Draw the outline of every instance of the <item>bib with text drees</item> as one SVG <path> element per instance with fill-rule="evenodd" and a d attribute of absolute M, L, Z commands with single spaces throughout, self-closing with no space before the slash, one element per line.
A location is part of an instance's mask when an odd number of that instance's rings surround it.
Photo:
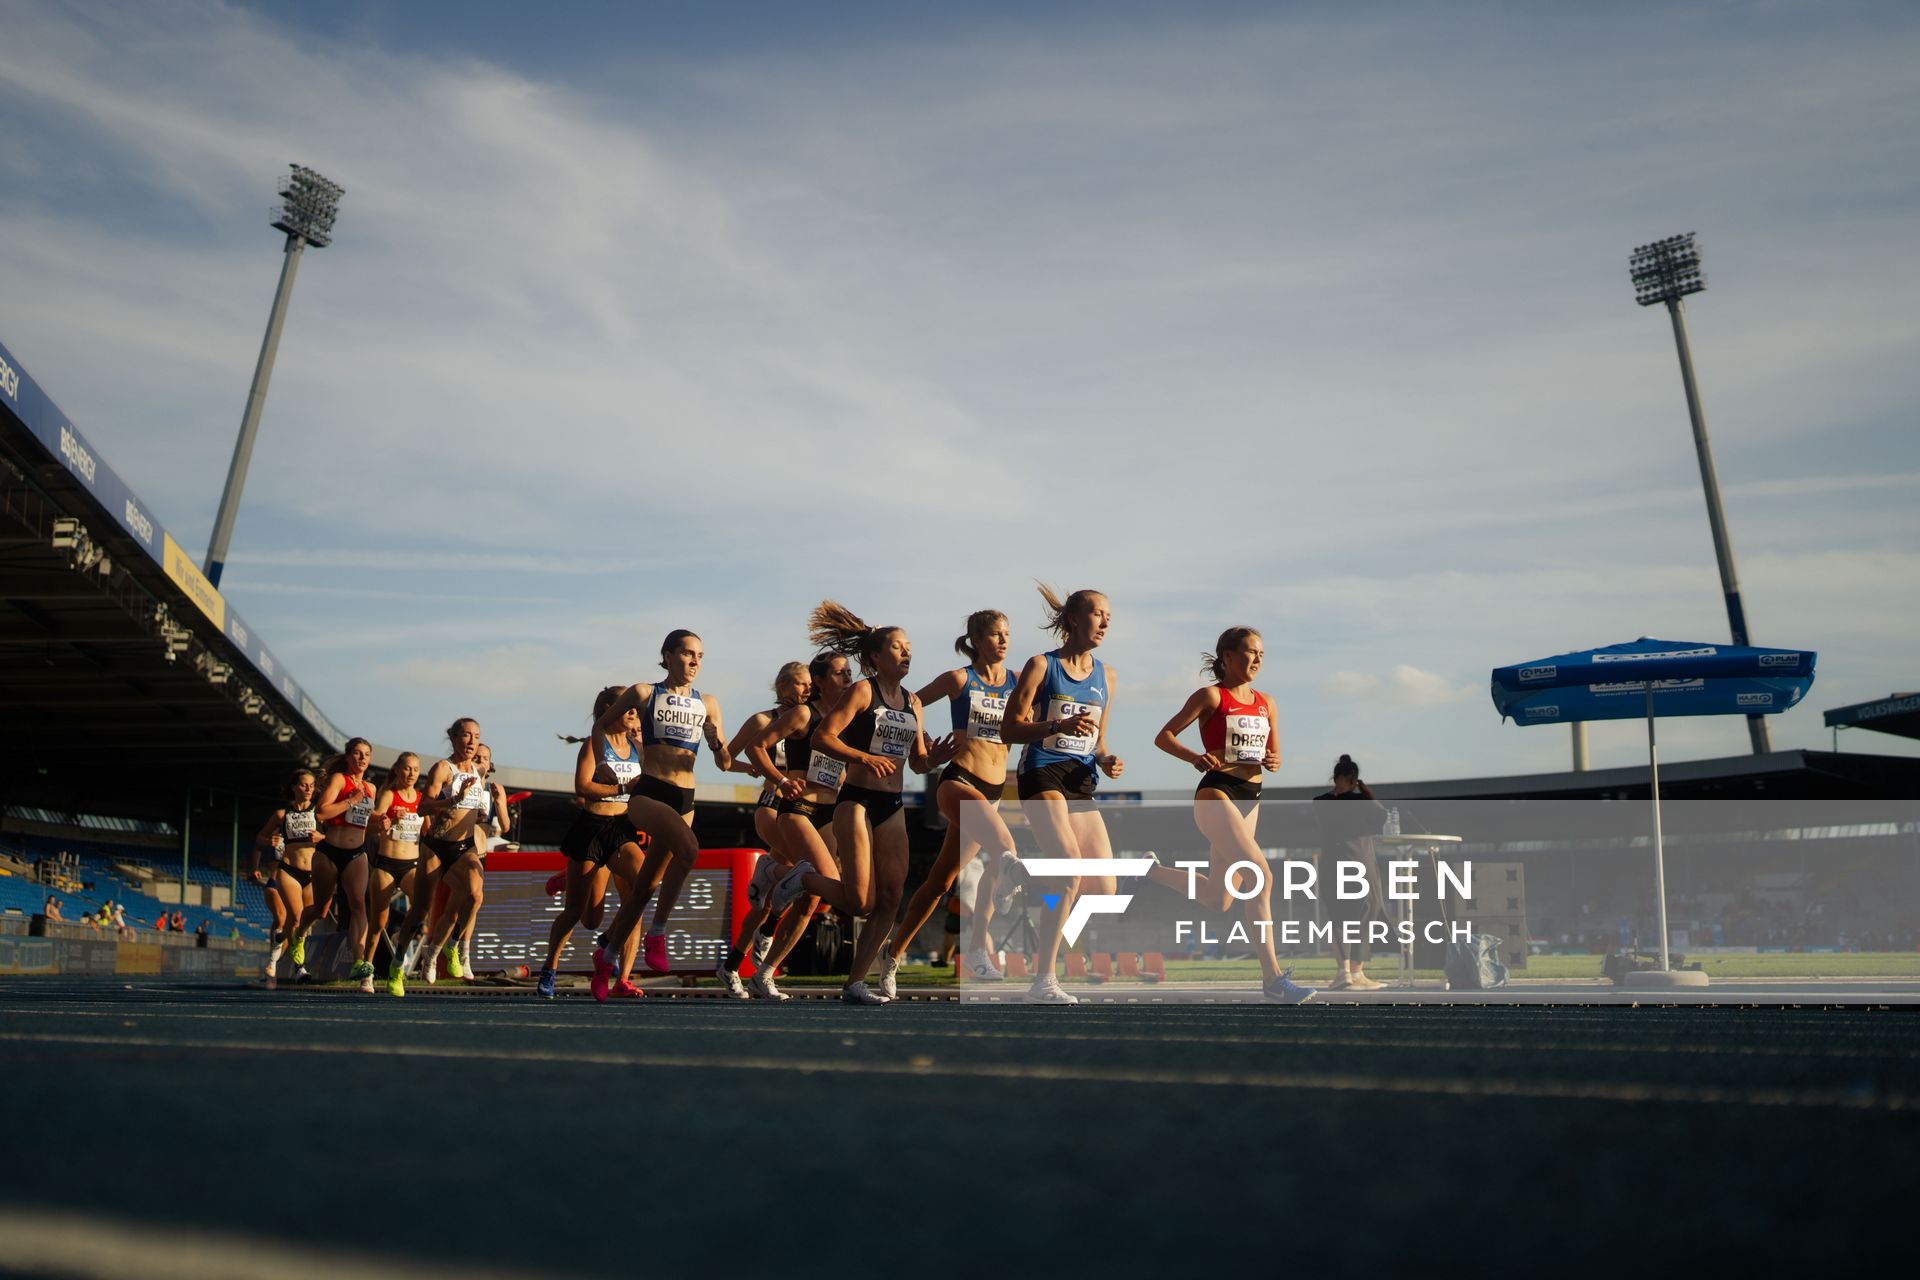
<path fill-rule="evenodd" d="M 1265 715 L 1232 713 L 1224 716 L 1224 732 L 1221 759 L 1230 764 L 1261 764 L 1266 759 L 1272 724 Z"/>

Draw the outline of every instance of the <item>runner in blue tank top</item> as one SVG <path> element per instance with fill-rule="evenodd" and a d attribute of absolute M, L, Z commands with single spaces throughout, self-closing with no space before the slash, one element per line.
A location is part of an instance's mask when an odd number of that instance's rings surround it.
<path fill-rule="evenodd" d="M 950 750 L 935 744 L 935 764 L 944 756 L 951 760 L 940 774 L 935 800 L 947 824 L 939 856 L 903 913 L 883 961 L 879 987 L 882 996 L 894 997 L 897 971 L 910 944 L 953 885 L 959 873 L 986 845 L 995 859 L 1013 860 L 1013 839 L 998 811 L 1005 784 L 1007 749 L 1001 729 L 1015 677 L 1004 665 L 1011 641 L 1008 618 L 998 610 L 987 609 L 969 615 L 965 634 L 954 641 L 956 651 L 969 658 L 969 665 L 944 672 L 917 694 L 926 707 L 943 700 L 949 704 L 953 728 Z M 983 934 L 984 924 L 976 911 L 973 940 L 964 961 L 974 978 L 989 981 L 1002 979 Z M 979 900 L 990 903 L 990 891 L 983 880 Z"/>
<path fill-rule="evenodd" d="M 1119 778 L 1125 765 L 1105 748 L 1114 697 L 1114 674 L 1092 652 L 1105 639 L 1112 613 L 1105 594 L 1091 590 L 1074 591 L 1063 603 L 1051 587 L 1039 587 L 1048 608 L 1047 625 L 1063 642 L 1055 651 L 1028 659 L 1008 704 L 1002 733 L 1008 742 L 1025 744 L 1017 784 L 1025 813 L 1045 856 L 1102 859 L 1113 857 L 1104 822 L 1091 803 L 1099 770 L 1111 778 Z M 1043 914 L 1038 941 L 1038 972 L 1026 998 L 1031 1003 L 1062 1005 L 1078 1003 L 1055 978 L 1063 922 L 1078 893 L 1113 894 L 1113 877 L 1082 877 L 1067 883 L 1058 907 Z"/>

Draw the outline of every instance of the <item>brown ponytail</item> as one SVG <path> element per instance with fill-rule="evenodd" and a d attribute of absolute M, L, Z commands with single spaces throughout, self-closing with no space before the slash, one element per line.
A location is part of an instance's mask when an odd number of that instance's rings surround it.
<path fill-rule="evenodd" d="M 1247 639 L 1262 635 L 1257 629 L 1247 626 L 1232 626 L 1223 631 L 1217 640 L 1213 652 L 1202 654 L 1202 672 L 1218 684 L 1223 678 L 1223 655 L 1241 648 Z"/>
<path fill-rule="evenodd" d="M 969 615 L 966 622 L 966 633 L 954 641 L 954 649 L 972 662 L 978 659 L 978 648 L 988 632 L 996 623 L 1007 622 L 1006 615 L 995 609 L 982 609 Z"/>
<path fill-rule="evenodd" d="M 592 722 L 597 723 L 624 691 L 626 686 L 606 686 L 596 695 L 591 715 Z M 569 744 L 577 744 L 589 741 L 591 734 L 584 736 L 574 736 L 557 733 L 556 737 Z"/>
<path fill-rule="evenodd" d="M 857 659 L 863 670 L 872 671 L 872 657 L 879 652 L 888 636 L 901 629 L 893 626 L 870 627 L 859 617 L 835 601 L 825 599 L 809 616 L 808 633 L 810 641 L 823 650 Z"/>
<path fill-rule="evenodd" d="M 1074 591 L 1062 601 L 1055 588 L 1041 581 L 1036 586 L 1047 607 L 1047 618 L 1041 629 L 1051 630 L 1063 640 L 1069 635 L 1071 621 L 1075 616 L 1090 610 L 1092 599 L 1096 597 L 1104 598 L 1105 593 L 1094 589 L 1082 589 Z"/>

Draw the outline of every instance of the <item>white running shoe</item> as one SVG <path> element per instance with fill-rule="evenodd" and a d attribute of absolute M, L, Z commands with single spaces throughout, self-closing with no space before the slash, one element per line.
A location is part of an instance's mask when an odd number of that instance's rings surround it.
<path fill-rule="evenodd" d="M 373 973 L 370 969 L 360 977 L 359 989 L 361 993 L 371 995 L 375 993 L 374 978 Z"/>
<path fill-rule="evenodd" d="M 752 942 L 750 952 L 751 957 L 757 967 L 761 966 L 770 952 L 774 940 L 772 935 L 756 933 Z"/>
<path fill-rule="evenodd" d="M 425 952 L 422 965 L 422 977 L 427 986 L 435 985 L 437 981 L 437 967 L 438 951 Z"/>
<path fill-rule="evenodd" d="M 886 1000 L 890 1001 L 897 998 L 897 975 L 902 963 L 898 958 L 889 954 L 883 956 L 881 971 L 877 986 L 878 994 Z"/>
<path fill-rule="evenodd" d="M 771 970 L 760 967 L 746 983 L 750 998 L 783 1002 L 792 998 L 777 988 Z"/>
<path fill-rule="evenodd" d="M 751 998 L 739 974 L 735 971 L 727 968 L 723 959 L 716 967 L 716 976 L 732 999 L 747 1000 Z"/>
<path fill-rule="evenodd" d="M 1052 974 L 1046 974 L 1036 979 L 1030 987 L 1025 997 L 1026 1002 L 1032 1004 L 1059 1006 L 1077 1005 L 1078 999 L 1066 991 Z"/>
<path fill-rule="evenodd" d="M 1028 879 L 1028 873 L 1018 856 L 1011 851 L 1001 851 L 995 866 L 995 884 L 993 896 L 993 905 L 997 913 L 1003 913 L 1010 910 L 1015 896 Z"/>
<path fill-rule="evenodd" d="M 801 860 L 774 886 L 770 901 L 771 908 L 776 911 L 782 911 L 805 892 L 804 876 L 817 870 L 810 861 Z"/>
<path fill-rule="evenodd" d="M 840 998 L 844 1003 L 870 1006 L 887 1004 L 891 998 L 870 990 L 864 981 L 854 981 L 842 988 Z"/>
<path fill-rule="evenodd" d="M 997 966 L 988 952 L 983 947 L 966 953 L 964 962 L 970 978 L 977 981 L 996 982 L 1005 981 L 1005 975 Z"/>

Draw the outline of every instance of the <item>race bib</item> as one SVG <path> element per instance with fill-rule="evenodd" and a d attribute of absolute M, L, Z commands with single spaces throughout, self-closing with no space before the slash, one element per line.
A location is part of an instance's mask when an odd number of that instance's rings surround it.
<path fill-rule="evenodd" d="M 613 782 L 623 788 L 638 778 L 641 774 L 643 766 L 640 760 L 615 760 L 603 761 L 604 768 L 613 774 Z M 613 799 L 618 797 L 601 797 L 602 800 Z M 607 779 L 603 778 L 599 780 L 606 783 Z"/>
<path fill-rule="evenodd" d="M 697 751 L 701 745 L 707 716 L 703 698 L 691 695 L 674 694 L 656 690 L 651 703 L 651 712 L 654 740 L 658 743 Z"/>
<path fill-rule="evenodd" d="M 776 741 L 770 754 L 775 767 L 783 771 L 787 768 L 787 741 L 784 737 Z"/>
<path fill-rule="evenodd" d="M 345 824 L 364 828 L 368 825 L 374 804 L 374 798 L 361 791 L 344 814 Z"/>
<path fill-rule="evenodd" d="M 906 759 L 915 740 L 917 732 L 917 719 L 911 710 L 896 710 L 876 705 L 873 736 L 869 750 L 874 754 L 898 760 Z"/>
<path fill-rule="evenodd" d="M 1221 758 L 1229 764 L 1258 764 L 1265 760 L 1272 726 L 1266 715 L 1244 714 L 1229 714 L 1225 716 L 1224 736 Z"/>
<path fill-rule="evenodd" d="M 310 839 L 316 831 L 316 815 L 311 809 L 301 811 L 289 811 L 285 816 L 284 828 L 286 840 L 299 841 Z"/>
<path fill-rule="evenodd" d="M 969 739 L 996 743 L 1003 742 L 1002 727 L 1007 700 L 1006 695 L 975 688 L 968 691 L 968 705 L 965 731 Z"/>
<path fill-rule="evenodd" d="M 448 794 L 457 794 L 462 783 L 469 778 L 475 779 L 472 784 L 453 806 L 454 810 L 476 811 L 486 807 L 488 801 L 485 784 L 477 775 L 464 773 L 455 773 L 448 783 Z"/>
<path fill-rule="evenodd" d="M 418 843 L 421 834 L 423 823 L 422 817 L 417 813 L 408 812 L 399 816 L 388 834 L 390 840 L 405 843 Z"/>
<path fill-rule="evenodd" d="M 1084 756 L 1091 755 L 1098 739 L 1097 727 L 1093 732 L 1077 736 L 1058 733 L 1048 735 L 1041 742 L 1045 748 L 1062 754 Z M 1100 705 L 1077 702 L 1059 695 L 1055 695 L 1049 699 L 1045 720 L 1059 720 L 1084 714 L 1092 717 L 1097 724 L 1104 710 Z"/>
<path fill-rule="evenodd" d="M 809 784 L 836 790 L 842 785 L 845 769 L 845 763 L 816 750 L 810 757 L 806 780 Z"/>

